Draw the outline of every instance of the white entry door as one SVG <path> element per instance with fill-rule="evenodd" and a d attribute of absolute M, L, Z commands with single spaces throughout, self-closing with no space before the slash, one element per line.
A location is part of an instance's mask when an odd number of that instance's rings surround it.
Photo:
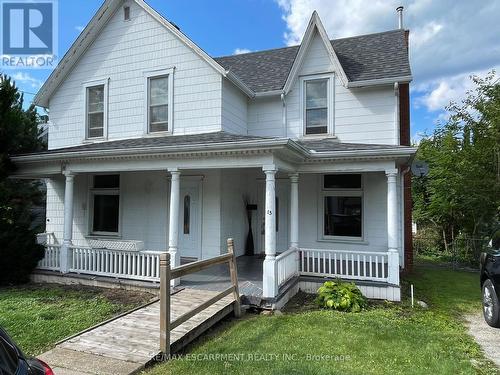
<path fill-rule="evenodd" d="M 275 200 L 276 208 L 276 252 L 283 252 L 288 250 L 289 244 L 288 234 L 289 230 L 289 220 L 288 216 L 289 200 L 289 185 L 288 180 L 279 180 L 277 179 L 275 183 L 276 201 Z M 265 219 L 264 215 L 265 211 L 265 182 L 259 184 L 258 210 L 259 214 L 259 227 L 258 227 L 260 238 L 260 252 L 264 252 L 265 248 Z"/>
<path fill-rule="evenodd" d="M 179 252 L 181 257 L 185 257 L 201 259 L 201 209 L 202 205 L 201 190 L 201 179 L 194 179 L 187 178 L 181 179 L 180 198 L 179 238 Z"/>

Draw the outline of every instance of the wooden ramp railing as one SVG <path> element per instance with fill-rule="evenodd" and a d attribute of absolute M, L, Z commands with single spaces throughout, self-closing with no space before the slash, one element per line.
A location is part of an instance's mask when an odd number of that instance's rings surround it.
<path fill-rule="evenodd" d="M 236 317 L 241 316 L 241 308 L 238 284 L 236 260 L 234 252 L 234 243 L 233 239 L 228 239 L 227 242 L 228 253 L 210 259 L 193 262 L 171 269 L 170 266 L 170 253 L 162 253 L 160 256 L 160 349 L 163 354 L 163 358 L 169 359 L 170 353 L 170 332 L 174 329 L 194 316 L 228 295 L 232 294 L 234 298 L 234 303 L 233 310 Z M 171 301 L 170 290 L 171 280 L 209 268 L 213 266 L 228 263 L 230 272 L 231 282 L 231 286 L 208 300 L 197 306 L 192 310 L 171 321 Z"/>

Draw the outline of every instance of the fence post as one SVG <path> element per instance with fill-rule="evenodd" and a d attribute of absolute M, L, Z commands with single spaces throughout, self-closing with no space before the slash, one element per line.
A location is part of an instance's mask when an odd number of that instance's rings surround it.
<path fill-rule="evenodd" d="M 227 241 L 228 253 L 232 255 L 231 259 L 229 263 L 230 270 L 231 282 L 234 288 L 233 296 L 235 300 L 234 305 L 234 314 L 237 318 L 241 316 L 241 308 L 239 291 L 238 284 L 237 269 L 236 262 L 236 258 L 234 252 L 234 242 L 232 238 L 228 238 Z"/>
<path fill-rule="evenodd" d="M 392 249 L 391 248 L 388 252 L 388 276 L 387 280 L 389 284 L 399 285 L 399 253 L 396 251 Z"/>
<path fill-rule="evenodd" d="M 170 253 L 161 253 L 160 256 L 160 350 L 165 359 L 169 359 L 170 355 L 170 283 Z"/>

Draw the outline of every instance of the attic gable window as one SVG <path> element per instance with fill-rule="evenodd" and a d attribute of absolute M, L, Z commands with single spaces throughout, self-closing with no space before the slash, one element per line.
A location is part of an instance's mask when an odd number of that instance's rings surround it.
<path fill-rule="evenodd" d="M 305 135 L 318 134 L 324 134 L 328 133 L 328 79 L 317 79 L 305 81 Z"/>
<path fill-rule="evenodd" d="M 173 128 L 173 97 L 172 93 L 173 85 L 173 69 L 169 69 L 160 71 L 148 73 L 146 75 L 147 109 L 146 107 L 146 133 L 163 133 L 167 132 L 171 133 Z"/>
<path fill-rule="evenodd" d="M 125 6 L 123 9 L 124 19 L 125 21 L 129 21 L 130 19 L 130 8 L 129 6 Z"/>

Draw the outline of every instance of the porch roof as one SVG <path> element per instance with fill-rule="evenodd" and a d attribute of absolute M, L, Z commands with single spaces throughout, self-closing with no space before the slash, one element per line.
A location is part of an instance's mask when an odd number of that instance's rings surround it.
<path fill-rule="evenodd" d="M 412 157 L 417 149 L 408 146 L 373 144 L 347 143 L 341 142 L 336 138 L 294 140 L 287 138 L 229 134 L 225 132 L 213 132 L 211 133 L 136 138 L 92 143 L 76 146 L 49 150 L 36 153 L 12 155 L 13 162 L 28 162 L 53 161 L 71 159 L 80 159 L 88 157 L 112 157 L 168 153 L 186 153 L 200 151 L 213 152 L 233 150 L 257 149 L 268 150 L 275 148 L 286 148 L 294 151 L 304 159 L 367 157 Z"/>

